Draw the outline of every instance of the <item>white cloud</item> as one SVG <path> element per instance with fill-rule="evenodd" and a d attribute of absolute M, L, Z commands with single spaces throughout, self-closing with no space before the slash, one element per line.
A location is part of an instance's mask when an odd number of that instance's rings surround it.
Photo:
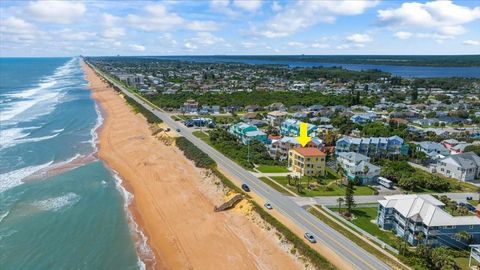
<path fill-rule="evenodd" d="M 346 38 L 347 40 L 356 43 L 362 43 L 371 42 L 372 40 L 372 38 L 367 34 L 357 34 L 359 33 L 351 35 Z"/>
<path fill-rule="evenodd" d="M 238 14 L 230 8 L 230 1 L 228 0 L 211 0 L 209 6 L 211 11 L 222 13 L 228 16 L 234 17 L 239 15 Z"/>
<path fill-rule="evenodd" d="M 187 42 L 184 44 L 184 48 L 188 50 L 193 50 L 197 49 L 197 46 L 189 42 Z"/>
<path fill-rule="evenodd" d="M 35 26 L 30 23 L 29 23 L 22 19 L 14 17 L 8 17 L 10 18 L 2 19 L 2 24 L 0 24 L 0 33 L 17 34 L 34 34 L 36 30 Z"/>
<path fill-rule="evenodd" d="M 144 8 L 146 14 L 139 15 L 135 14 L 131 14 L 127 16 L 126 21 L 133 27 L 147 32 L 162 31 L 166 31 L 178 28 L 183 28 L 195 31 L 212 31 L 217 30 L 217 25 L 212 21 L 204 21 L 192 20 L 190 21 L 185 19 L 176 13 L 168 11 L 166 6 L 161 4 L 152 4 L 154 5 L 149 5 Z"/>
<path fill-rule="evenodd" d="M 276 1 L 273 1 L 271 6 L 272 10 L 272 11 L 276 12 L 280 12 L 278 11 L 282 10 L 282 6 Z"/>
<path fill-rule="evenodd" d="M 119 17 L 106 13 L 102 14 L 102 24 L 108 27 L 113 27 L 117 24 L 119 23 L 120 19 Z"/>
<path fill-rule="evenodd" d="M 293 42 L 288 42 L 287 45 L 291 47 L 303 48 L 306 46 L 303 43 L 299 42 L 291 41 Z"/>
<path fill-rule="evenodd" d="M 234 0 L 233 4 L 237 7 L 250 12 L 254 12 L 260 9 L 263 3 L 262 4 L 262 0 Z"/>
<path fill-rule="evenodd" d="M 122 37 L 125 36 L 125 29 L 120 27 L 112 27 L 105 29 L 102 34 L 102 36 L 108 39 L 117 39 Z"/>
<path fill-rule="evenodd" d="M 258 46 L 258 44 L 254 42 L 244 41 L 242 42 L 241 43 L 241 44 L 243 47 L 248 49 L 253 48 L 257 46 Z"/>
<path fill-rule="evenodd" d="M 311 44 L 311 47 L 314 48 L 321 49 L 325 48 L 329 48 L 330 46 L 329 44 L 319 43 L 315 43 Z"/>
<path fill-rule="evenodd" d="M 137 44 L 130 44 L 129 47 L 133 50 L 137 52 L 144 52 L 146 50 L 145 46 Z"/>
<path fill-rule="evenodd" d="M 397 38 L 403 40 L 409 39 L 413 35 L 412 33 L 403 31 L 398 31 L 400 32 L 397 32 L 393 35 Z"/>
<path fill-rule="evenodd" d="M 301 0 L 284 6 L 282 10 L 262 27 L 259 29 L 252 29 L 254 33 L 270 38 L 283 37 L 288 36 L 299 31 L 320 23 L 331 23 L 335 22 L 337 16 L 350 16 L 362 14 L 366 10 L 377 5 L 379 1 L 365 0 L 341 0 L 333 1 L 329 0 L 323 1 L 317 1 Z"/>
<path fill-rule="evenodd" d="M 35 2 L 31 2 L 27 5 L 26 10 L 28 14 L 30 19 L 43 22 L 62 24 L 69 24 L 77 21 L 81 19 L 87 10 L 85 4 L 77 2 L 61 1 L 37 1 Z"/>
<path fill-rule="evenodd" d="M 80 31 L 69 29 L 64 29 L 56 33 L 56 37 L 60 37 L 60 40 L 65 41 L 84 41 L 89 40 L 95 37 L 97 33 L 93 32 Z"/>
<path fill-rule="evenodd" d="M 478 40 L 466 40 L 462 42 L 464 45 L 479 46 L 480 46 L 480 41 Z"/>
<path fill-rule="evenodd" d="M 208 32 L 199 32 L 193 37 L 189 39 L 187 43 L 191 45 L 195 45 L 196 49 L 196 45 L 209 46 L 221 43 L 224 43 L 224 39 L 216 36 Z"/>
<path fill-rule="evenodd" d="M 453 2 L 448 0 L 449 1 L 434 1 L 423 3 L 413 2 L 403 3 L 399 8 L 391 9 L 379 10 L 378 15 L 379 23 L 383 25 L 395 28 L 407 28 L 411 29 L 413 27 L 417 28 L 432 29 L 438 33 L 438 34 L 451 36 L 460 35 L 466 32 L 465 28 L 462 26 L 465 24 L 471 22 L 480 18 L 480 7 L 471 8 L 454 4 Z"/>
<path fill-rule="evenodd" d="M 218 28 L 215 22 L 211 21 L 192 21 L 188 23 L 187 22 L 186 27 L 187 29 L 195 31 L 214 31 L 218 29 Z"/>

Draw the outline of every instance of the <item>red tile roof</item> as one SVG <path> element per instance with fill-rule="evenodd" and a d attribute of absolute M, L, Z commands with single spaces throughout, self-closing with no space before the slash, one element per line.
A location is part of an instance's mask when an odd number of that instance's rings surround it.
<path fill-rule="evenodd" d="M 318 149 L 316 148 L 310 147 L 304 148 L 306 147 L 300 147 L 292 149 L 301 155 L 305 157 L 320 156 L 325 156 L 326 154 Z"/>

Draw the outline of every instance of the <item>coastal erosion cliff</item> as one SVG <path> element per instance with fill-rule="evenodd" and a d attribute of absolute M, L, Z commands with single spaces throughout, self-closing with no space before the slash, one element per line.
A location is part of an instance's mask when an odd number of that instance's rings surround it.
<path fill-rule="evenodd" d="M 99 149 L 98 156 L 124 180 L 123 185 L 133 196 L 129 209 L 135 221 L 146 236 L 148 245 L 154 253 L 155 261 L 143 260 L 149 269 L 297 269 L 305 267 L 301 263 L 279 246 L 277 240 L 272 233 L 259 227 L 241 213 L 233 211 L 217 213 L 213 212 L 214 202 L 210 196 L 204 194 L 206 183 L 201 171 L 183 156 L 182 152 L 173 146 L 167 146 L 153 136 L 144 118 L 139 114 L 134 113 L 122 97 L 100 79 L 89 66 L 82 63 L 93 97 L 105 113 L 105 120 L 99 135 Z"/>

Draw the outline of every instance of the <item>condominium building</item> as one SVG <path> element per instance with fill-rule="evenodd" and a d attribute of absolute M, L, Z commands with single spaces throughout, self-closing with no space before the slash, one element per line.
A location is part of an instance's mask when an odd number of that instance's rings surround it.
<path fill-rule="evenodd" d="M 470 244 L 480 244 L 480 218 L 474 215 L 468 216 L 453 216 L 444 210 L 445 204 L 430 195 L 412 195 L 401 195 L 385 196 L 383 200 L 379 200 L 378 212 L 376 221 L 378 226 L 385 230 L 392 230 L 399 236 L 406 240 L 410 245 L 415 246 L 422 242 L 425 244 L 433 246 L 447 246 L 455 248 L 466 248 Z M 468 236 L 467 239 L 461 236 Z"/>
<path fill-rule="evenodd" d="M 255 140 L 263 143 L 267 143 L 268 139 L 268 137 L 266 133 L 258 129 L 256 126 L 244 123 L 239 123 L 235 124 L 230 127 L 228 132 L 238 138 L 243 144 L 247 144 Z"/>
<path fill-rule="evenodd" d="M 286 136 L 299 136 L 300 134 L 300 125 L 301 121 L 293 119 L 285 119 L 287 120 L 283 121 L 280 127 L 280 131 L 281 135 Z M 310 136 L 315 136 L 315 131 L 316 133 L 317 126 L 312 124 L 307 123 L 307 135 Z"/>
<path fill-rule="evenodd" d="M 362 154 L 370 157 L 377 156 L 392 156 L 401 154 L 406 156 L 408 153 L 408 145 L 404 143 L 404 140 L 398 136 L 385 137 L 381 137 L 357 138 L 348 136 L 344 136 L 336 142 L 336 153 L 343 152 L 354 152 Z"/>
<path fill-rule="evenodd" d="M 291 137 L 285 136 L 285 137 L 278 139 L 272 141 L 268 148 L 270 156 L 275 159 L 284 160 L 288 158 L 288 151 L 293 148 L 300 147 L 302 146 L 295 137 Z M 316 148 L 321 149 L 323 145 L 323 141 L 317 137 L 313 137 L 304 147 L 312 147 Z"/>
<path fill-rule="evenodd" d="M 289 150 L 288 155 L 288 167 L 291 171 L 300 173 L 302 175 L 312 176 L 319 175 L 325 175 L 325 153 L 316 148 L 309 148 L 300 147 Z"/>

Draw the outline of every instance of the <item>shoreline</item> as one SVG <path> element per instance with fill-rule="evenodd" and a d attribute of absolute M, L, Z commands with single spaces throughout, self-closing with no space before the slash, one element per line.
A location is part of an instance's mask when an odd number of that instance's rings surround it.
<path fill-rule="evenodd" d="M 99 146 L 98 157 L 122 178 L 122 187 L 134 196 L 129 208 L 135 222 L 147 237 L 147 242 L 155 257 L 157 263 L 147 263 L 147 269 L 179 269 L 192 268 L 207 269 L 212 267 L 234 269 L 300 269 L 303 265 L 282 249 L 268 233 L 262 230 L 245 216 L 237 213 L 212 213 L 213 205 L 217 202 L 207 195 L 202 193 L 200 170 L 184 157 L 182 152 L 172 146 L 166 146 L 153 137 L 143 116 L 134 113 L 121 96 L 103 82 L 83 61 L 82 65 L 94 100 L 108 114 L 99 133 Z"/>

